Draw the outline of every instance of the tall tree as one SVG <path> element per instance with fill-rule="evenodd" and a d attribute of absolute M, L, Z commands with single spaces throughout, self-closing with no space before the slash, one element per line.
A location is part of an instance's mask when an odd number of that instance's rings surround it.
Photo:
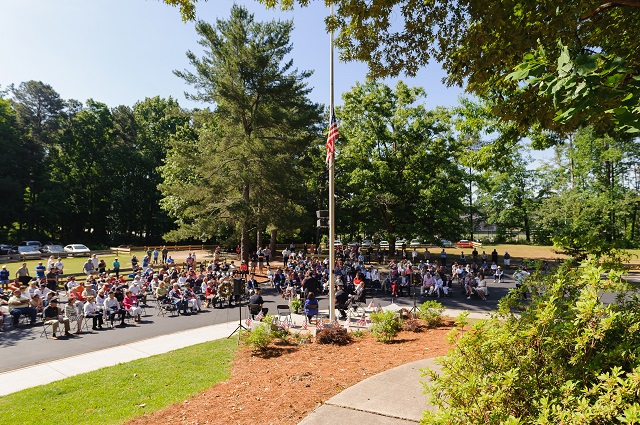
<path fill-rule="evenodd" d="M 461 234 L 459 217 L 463 210 L 462 201 L 465 191 L 462 171 L 456 161 L 463 151 L 452 135 L 448 111 L 440 109 L 429 111 L 419 102 L 426 95 L 422 88 L 411 88 L 400 81 L 394 89 L 370 80 L 363 84 L 358 84 L 343 95 L 344 105 L 336 112 L 341 119 L 340 138 L 337 147 L 339 157 L 336 187 L 340 210 L 352 211 L 345 215 L 360 226 L 355 233 L 374 233 L 383 228 L 393 244 L 397 236 L 421 235 L 430 240 L 438 236 L 454 238 Z"/>
<path fill-rule="evenodd" d="M 214 105 L 214 126 L 203 122 L 197 130 L 197 140 L 187 133 L 187 139 L 176 138 L 163 171 L 166 180 L 162 190 L 166 197 L 163 205 L 176 215 L 175 205 L 191 205 L 178 215 L 181 234 L 199 238 L 212 233 L 223 224 L 235 226 L 240 232 L 243 258 L 248 258 L 249 230 L 255 225 L 260 233 L 267 224 L 282 221 L 289 211 L 295 212 L 299 209 L 287 195 L 292 191 L 292 183 L 304 188 L 298 180 L 296 163 L 316 136 L 321 115 L 319 106 L 309 101 L 306 80 L 311 72 L 298 72 L 286 58 L 292 48 L 290 41 L 292 22 L 256 22 L 246 8 L 233 5 L 229 21 L 217 20 L 215 27 L 203 21 L 197 22 L 196 31 L 201 37 L 200 44 L 206 49 L 201 59 L 192 52 L 186 54 L 196 71 L 174 71 L 177 75 L 197 89 L 191 98 Z M 197 145 L 196 149 L 201 155 L 191 166 L 197 179 L 190 177 L 187 181 L 177 178 L 184 172 L 174 163 L 177 147 L 184 143 Z M 206 113 L 201 118 L 212 119 Z M 199 193 L 187 194 L 191 190 Z"/>

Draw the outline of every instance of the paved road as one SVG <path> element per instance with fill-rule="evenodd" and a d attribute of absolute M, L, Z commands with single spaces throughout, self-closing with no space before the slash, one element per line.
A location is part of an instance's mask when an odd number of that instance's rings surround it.
<path fill-rule="evenodd" d="M 129 325 L 125 328 L 106 329 L 83 334 L 68 340 L 61 338 L 56 341 L 40 337 L 42 329 L 41 324 L 33 326 L 24 325 L 17 329 L 12 329 L 10 324 L 5 323 L 3 332 L 0 332 L 0 349 L 3 355 L 0 365 L 0 372 L 11 370 L 77 355 L 170 333 L 233 321 L 244 322 L 247 314 L 246 306 L 217 309 L 206 309 L 201 313 L 189 316 L 172 317 L 168 315 L 164 317 L 158 315 L 153 303 L 151 301 L 141 324 Z M 438 299 L 447 309 L 468 310 L 473 313 L 487 313 L 496 308 L 498 300 L 514 287 L 513 280 L 508 276 L 504 283 L 492 284 L 490 279 L 490 296 L 488 302 L 475 298 L 468 300 L 458 292 L 447 298 Z M 394 298 L 380 294 L 367 300 L 383 307 L 393 302 L 402 307 L 411 308 L 414 302 L 413 297 Z M 270 313 L 276 313 L 276 305 L 284 302 L 273 288 L 264 288 L 263 297 Z M 327 295 L 319 297 L 320 309 L 328 310 L 329 304 Z M 425 299 L 418 296 L 415 302 L 419 304 Z"/>

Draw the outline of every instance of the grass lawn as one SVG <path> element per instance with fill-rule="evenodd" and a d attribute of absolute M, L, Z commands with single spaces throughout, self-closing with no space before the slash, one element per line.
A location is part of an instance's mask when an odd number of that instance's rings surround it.
<path fill-rule="evenodd" d="M 39 424 L 90 425 L 117 424 L 147 412 L 151 412 L 184 400 L 197 393 L 229 378 L 231 361 L 237 349 L 237 341 L 233 339 L 221 339 L 102 369 L 0 397 L 0 422 L 6 424 Z"/>

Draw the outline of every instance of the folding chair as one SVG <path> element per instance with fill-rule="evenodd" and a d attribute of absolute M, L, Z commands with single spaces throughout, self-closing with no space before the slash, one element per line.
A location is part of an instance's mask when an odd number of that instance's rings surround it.
<path fill-rule="evenodd" d="M 277 305 L 278 320 L 281 324 L 286 318 L 290 324 L 292 321 L 292 317 L 290 308 L 288 304 L 283 304 L 285 305 Z"/>
<path fill-rule="evenodd" d="M 162 302 L 162 300 L 156 300 L 156 303 L 158 311 L 157 315 L 165 316 L 168 312 L 171 316 L 175 315 L 173 314 L 178 315 L 178 313 L 177 309 L 175 305 L 167 302 Z"/>
<path fill-rule="evenodd" d="M 48 325 L 44 319 L 43 321 L 43 329 L 40 335 L 40 338 L 44 335 L 46 339 L 48 339 L 48 335 L 47 330 L 53 326 L 53 323 L 48 323 Z"/>

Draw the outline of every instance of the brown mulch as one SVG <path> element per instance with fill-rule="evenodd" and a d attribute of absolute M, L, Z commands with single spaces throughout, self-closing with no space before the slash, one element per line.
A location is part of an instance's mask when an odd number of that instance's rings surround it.
<path fill-rule="evenodd" d="M 412 361 L 443 355 L 450 349 L 445 336 L 451 330 L 452 322 L 444 326 L 419 332 L 402 331 L 394 342 L 387 344 L 379 343 L 367 333 L 347 346 L 323 345 L 312 342 L 301 345 L 281 343 L 271 345 L 265 354 L 255 354 L 246 346 L 241 347 L 233 363 L 231 378 L 208 389 L 181 403 L 177 403 L 159 411 L 141 416 L 128 422 L 129 425 L 194 424 L 297 424 L 317 407 L 343 390 L 375 374 Z"/>

